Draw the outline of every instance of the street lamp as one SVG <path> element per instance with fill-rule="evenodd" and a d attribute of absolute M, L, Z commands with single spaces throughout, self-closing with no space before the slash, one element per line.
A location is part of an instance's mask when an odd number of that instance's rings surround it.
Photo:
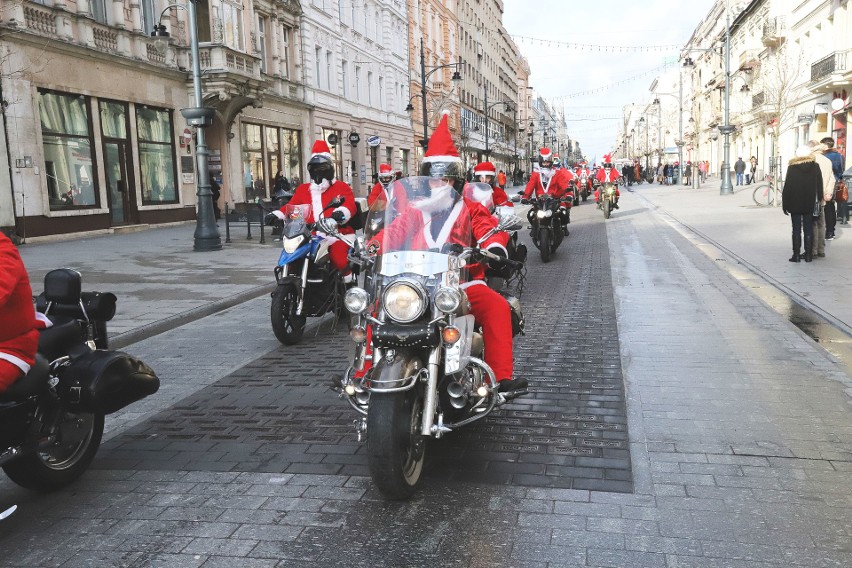
<path fill-rule="evenodd" d="M 432 74 L 440 69 L 452 67 L 456 68 L 451 78 L 452 82 L 457 83 L 463 80 L 459 71 L 461 67 L 461 55 L 458 59 L 459 62 L 429 67 L 429 72 L 426 71 L 424 45 L 424 41 L 421 36 L 420 45 L 421 89 L 422 114 L 424 137 L 422 141 L 422 146 L 426 148 L 428 141 L 428 121 L 426 103 L 426 81 Z M 413 106 L 409 103 L 409 107 L 413 112 Z"/>
<path fill-rule="evenodd" d="M 165 51 L 170 35 L 161 21 L 166 12 L 171 9 L 185 9 L 188 13 L 191 49 L 194 107 L 181 109 L 181 113 L 188 125 L 196 127 L 197 205 L 197 217 L 194 235 L 194 251 L 222 250 L 222 245 L 214 214 L 210 184 L 208 154 L 205 138 L 204 128 L 211 125 L 215 113 L 214 109 L 202 106 L 201 79 L 198 35 L 196 15 L 196 0 L 190 0 L 187 6 L 176 4 L 167 5 L 162 12 L 150 36 L 155 39 L 155 48 L 161 52 Z"/>

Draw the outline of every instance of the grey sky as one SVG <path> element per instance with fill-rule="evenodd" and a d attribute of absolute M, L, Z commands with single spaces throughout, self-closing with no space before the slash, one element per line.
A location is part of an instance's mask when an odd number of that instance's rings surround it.
<path fill-rule="evenodd" d="M 641 47 L 661 45 L 683 45 L 709 11 L 715 0 L 695 0 L 685 3 L 656 0 L 615 0 L 601 3 L 570 0 L 539 0 L 533 3 L 526 0 L 504 0 L 504 25 L 528 59 L 531 69 L 531 84 L 539 94 L 559 107 L 563 105 L 567 116 L 570 137 L 580 141 L 584 153 L 591 159 L 600 159 L 604 153 L 612 150 L 619 122 L 607 117 L 620 117 L 623 105 L 647 99 L 649 85 L 662 71 L 661 67 L 667 58 L 678 57 L 677 49 L 621 52 L 590 47 L 580 48 L 528 40 L 516 36 L 591 46 L 624 46 Z M 617 83 L 622 84 L 603 90 L 599 89 Z"/>

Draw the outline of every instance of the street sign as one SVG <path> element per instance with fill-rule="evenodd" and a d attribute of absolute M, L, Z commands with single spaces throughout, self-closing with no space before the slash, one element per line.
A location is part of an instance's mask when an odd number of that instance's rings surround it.
<path fill-rule="evenodd" d="M 333 146 L 336 146 L 338 142 L 338 137 L 336 133 L 330 133 L 327 138 L 327 142 Z"/>
<path fill-rule="evenodd" d="M 356 132 L 351 132 L 348 137 L 348 139 L 351 145 L 355 146 L 356 145 L 360 142 L 360 135 Z"/>
<path fill-rule="evenodd" d="M 367 144 L 371 147 L 376 147 L 380 145 L 381 143 L 381 138 L 376 135 L 372 135 L 367 138 Z"/>

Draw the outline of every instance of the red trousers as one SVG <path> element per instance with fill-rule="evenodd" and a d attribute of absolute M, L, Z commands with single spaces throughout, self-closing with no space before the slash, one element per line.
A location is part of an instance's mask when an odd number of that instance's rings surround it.
<path fill-rule="evenodd" d="M 485 361 L 493 370 L 498 381 L 511 379 L 513 375 L 513 350 L 511 319 L 511 311 L 508 303 L 500 294 L 483 284 L 475 284 L 465 289 L 471 305 L 471 312 L 476 322 L 482 326 L 486 353 Z M 371 354 L 372 325 L 367 326 L 367 355 Z M 360 378 L 372 367 L 371 361 L 365 361 L 364 370 L 356 372 L 355 377 Z"/>
<path fill-rule="evenodd" d="M 0 360 L 0 392 L 6 391 L 10 386 L 24 375 L 21 369 L 15 365 L 5 360 Z"/>
<path fill-rule="evenodd" d="M 329 246 L 329 257 L 330 261 L 341 274 L 346 274 L 350 271 L 349 268 L 348 256 L 349 246 L 345 242 L 338 240 Z"/>

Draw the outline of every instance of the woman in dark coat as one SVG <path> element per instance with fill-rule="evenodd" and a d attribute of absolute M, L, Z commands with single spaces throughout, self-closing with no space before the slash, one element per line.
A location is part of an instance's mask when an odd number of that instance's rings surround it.
<path fill-rule="evenodd" d="M 812 262 L 813 224 L 814 208 L 819 204 L 822 185 L 822 177 L 820 169 L 808 146 L 800 146 L 796 151 L 796 157 L 790 160 L 785 178 L 782 200 L 783 212 L 791 216 L 792 226 L 792 238 L 793 254 L 789 262 L 800 262 L 802 241 L 802 232 L 804 232 L 804 262 Z"/>

